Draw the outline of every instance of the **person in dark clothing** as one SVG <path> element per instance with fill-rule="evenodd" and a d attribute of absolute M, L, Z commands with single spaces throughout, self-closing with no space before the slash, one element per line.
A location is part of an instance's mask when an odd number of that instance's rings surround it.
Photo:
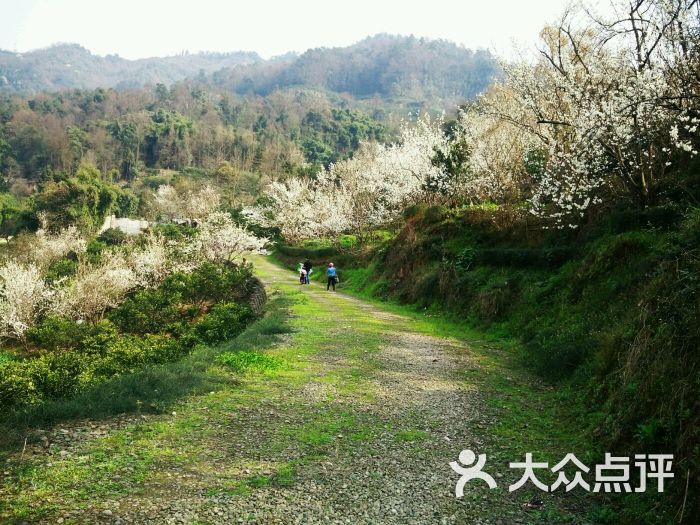
<path fill-rule="evenodd" d="M 337 271 L 334 265 L 334 263 L 330 262 L 327 269 L 327 275 L 328 279 L 327 286 L 327 291 L 332 286 L 334 292 L 337 280 Z"/>
<path fill-rule="evenodd" d="M 310 280 L 309 279 L 312 269 L 313 266 L 311 261 L 307 258 L 303 263 L 303 267 L 306 271 L 306 285 L 310 284 Z"/>

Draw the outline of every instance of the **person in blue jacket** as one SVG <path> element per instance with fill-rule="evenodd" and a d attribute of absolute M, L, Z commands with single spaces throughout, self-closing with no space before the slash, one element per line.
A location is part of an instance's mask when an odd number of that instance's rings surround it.
<path fill-rule="evenodd" d="M 327 269 L 327 275 L 328 279 L 327 284 L 327 291 L 332 286 L 334 292 L 337 280 L 337 271 L 334 265 L 334 263 L 330 262 Z"/>

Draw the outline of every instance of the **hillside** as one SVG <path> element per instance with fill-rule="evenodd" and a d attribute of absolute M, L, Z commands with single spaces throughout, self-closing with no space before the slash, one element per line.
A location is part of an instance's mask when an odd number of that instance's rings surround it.
<path fill-rule="evenodd" d="M 170 84 L 179 80 L 197 75 L 202 71 L 209 73 L 222 68 L 257 62 L 262 59 L 255 53 L 239 51 L 228 53 L 209 53 L 187 54 L 169 57 L 128 60 L 115 55 L 99 56 L 76 44 L 62 44 L 26 53 L 17 53 L 0 50 L 0 92 L 32 94 L 42 91 L 48 91 L 105 87 L 128 88 L 157 83 Z"/>
<path fill-rule="evenodd" d="M 498 74 L 499 69 L 495 58 L 486 50 L 471 51 L 448 41 L 386 35 L 376 35 L 348 47 L 311 49 L 300 55 L 291 54 L 265 61 L 254 52 L 206 53 L 130 61 L 113 55 L 100 57 L 75 44 L 61 45 L 21 54 L 0 50 L 0 92 L 30 94 L 42 91 L 111 87 L 122 89 L 157 83 L 169 84 L 193 76 L 209 87 L 218 87 L 241 94 L 267 95 L 279 89 L 304 87 L 345 94 L 364 99 L 379 98 L 392 104 L 418 109 L 427 104 L 433 110 L 450 109 L 484 90 Z"/>
<path fill-rule="evenodd" d="M 397 102 L 413 101 L 417 109 L 427 101 L 433 106 L 442 105 L 446 108 L 460 104 L 466 99 L 471 99 L 486 88 L 498 74 L 499 70 L 496 60 L 488 51 L 466 49 L 448 41 L 386 35 L 378 35 L 344 48 L 322 48 L 309 50 L 293 60 L 267 61 L 214 73 L 211 80 L 216 84 L 242 94 L 249 93 L 265 95 L 277 89 L 293 86 L 308 86 L 352 95 L 357 98 L 382 98 Z"/>

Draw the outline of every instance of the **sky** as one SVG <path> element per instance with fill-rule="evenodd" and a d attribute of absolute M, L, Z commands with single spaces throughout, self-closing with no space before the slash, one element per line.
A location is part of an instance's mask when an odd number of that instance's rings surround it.
<path fill-rule="evenodd" d="M 567 0 L 403 0 L 353 0 L 341 2 L 334 0 L 200 0 L 194 1 L 160 0 L 0 0 L 0 49 L 22 52 L 59 43 L 78 43 L 98 55 L 116 54 L 131 59 L 203 51 L 255 51 L 265 58 L 293 51 L 302 52 L 309 48 L 347 46 L 370 35 L 385 33 L 447 39 L 473 49 L 485 48 L 506 56 L 512 54 L 515 44 L 533 48 L 543 24 L 556 20 L 567 4 Z"/>

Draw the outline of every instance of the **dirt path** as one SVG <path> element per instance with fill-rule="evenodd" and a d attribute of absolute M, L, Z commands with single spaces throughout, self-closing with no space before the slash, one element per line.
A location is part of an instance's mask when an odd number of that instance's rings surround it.
<path fill-rule="evenodd" d="M 404 523 L 527 523 L 532 518 L 504 486 L 494 491 L 471 485 L 464 500 L 454 498 L 455 475 L 449 466 L 463 448 L 485 450 L 485 430 L 493 423 L 477 381 L 465 379 L 478 376 L 482 363 L 463 342 L 417 332 L 412 320 L 339 293 L 327 292 L 318 285 L 300 287 L 292 275 L 260 257 L 254 261 L 274 301 L 288 305 L 290 330 L 264 351 L 282 365 L 276 370 L 248 374 L 215 391 L 186 398 L 167 415 L 128 416 L 102 423 L 83 422 L 49 431 L 43 440 L 29 445 L 20 462 L 16 456 L 7 461 L 14 469 L 25 468 L 24 479 L 11 470 L 1 497 L 18 499 L 4 511 L 10 523 L 258 523 Z M 506 473 L 501 466 L 490 469 Z"/>

